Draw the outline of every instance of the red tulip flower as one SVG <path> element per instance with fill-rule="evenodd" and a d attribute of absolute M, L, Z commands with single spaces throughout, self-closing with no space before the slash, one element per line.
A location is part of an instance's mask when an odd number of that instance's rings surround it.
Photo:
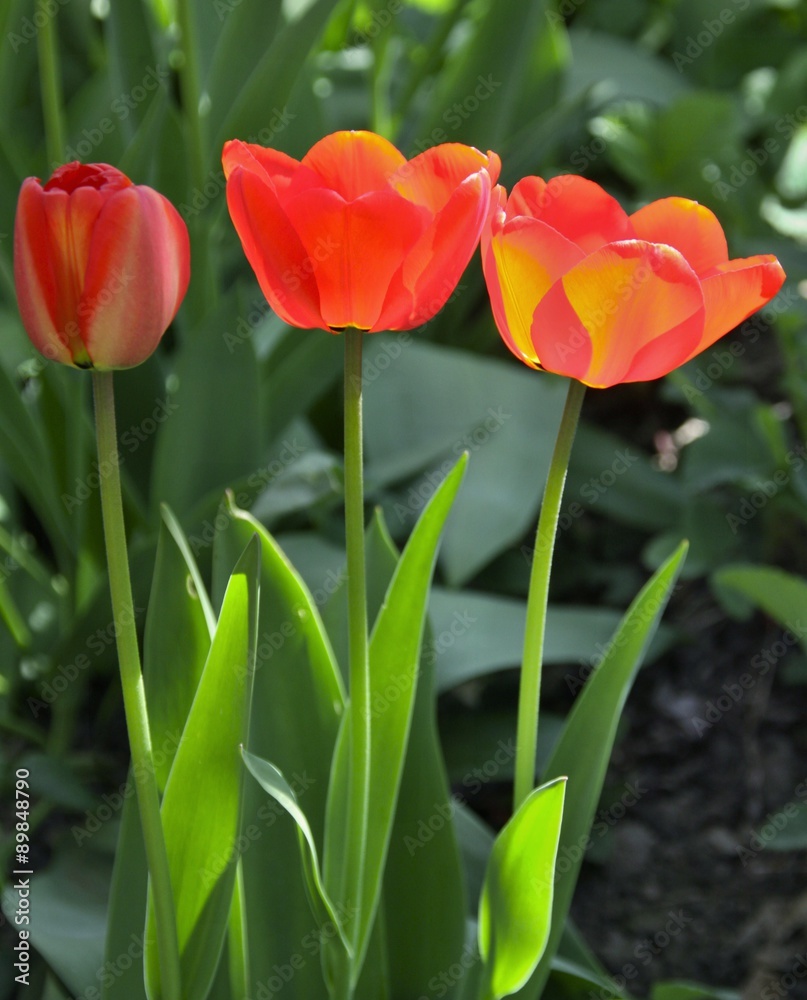
<path fill-rule="evenodd" d="M 499 157 L 455 142 L 432 147 L 409 161 L 390 143 L 374 133 L 342 131 L 323 138 L 299 161 L 279 151 L 235 140 L 225 144 L 223 156 L 229 210 L 245 252 L 267 300 L 278 315 L 290 325 L 339 332 L 350 326 L 368 332 L 409 329 L 425 323 L 443 306 L 455 288 L 477 244 L 500 167 Z"/>
<path fill-rule="evenodd" d="M 502 187 L 496 187 L 482 239 L 483 266 L 496 324 L 509 349 L 527 365 L 574 378 L 594 388 L 659 378 L 696 356 L 773 298 L 786 278 L 781 266 L 772 254 L 729 261 L 725 235 L 713 212 L 693 201 L 676 197 L 657 200 L 629 216 L 598 184 L 570 174 L 547 181 L 531 176 L 517 183 L 508 199 Z"/>
<path fill-rule="evenodd" d="M 36 177 L 24 180 L 18 201 L 14 241 L 14 276 L 20 312 L 24 326 L 32 342 L 46 357 L 75 367 L 102 370 L 123 369 L 137 365 L 151 355 L 178 310 L 187 288 L 191 269 L 188 230 L 176 210 L 166 198 L 147 186 L 134 185 L 124 174 L 109 165 L 72 162 L 58 169 L 44 186 Z"/>

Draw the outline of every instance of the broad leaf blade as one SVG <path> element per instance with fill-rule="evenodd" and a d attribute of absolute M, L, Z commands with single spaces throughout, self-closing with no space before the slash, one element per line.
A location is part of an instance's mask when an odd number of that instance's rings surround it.
<path fill-rule="evenodd" d="M 515 992 L 524 985 L 534 970 L 546 946 L 550 931 L 555 867 L 563 810 L 566 780 L 559 778 L 533 791 L 496 838 L 488 865 L 479 908 L 479 946 L 484 966 L 485 1000 L 498 1000 Z"/>
<path fill-rule="evenodd" d="M 568 776 L 568 787 L 559 849 L 570 859 L 570 867 L 556 880 L 551 931 L 546 951 L 530 981 L 519 993 L 519 997 L 535 1000 L 541 996 L 561 936 L 584 853 L 578 846 L 586 843 L 599 800 L 621 713 L 634 679 L 666 605 L 687 550 L 687 543 L 683 541 L 676 551 L 659 569 L 641 591 L 628 610 L 601 664 L 590 677 L 575 703 L 549 761 L 544 776 L 546 781 L 562 775 Z"/>
<path fill-rule="evenodd" d="M 737 591 L 761 609 L 774 620 L 788 630 L 807 653 L 807 582 L 776 567 L 757 565 L 732 565 L 723 568 L 714 574 L 713 581 L 718 587 L 725 587 Z"/>
<path fill-rule="evenodd" d="M 248 513 L 230 505 L 225 529 L 217 533 L 214 549 L 214 598 L 218 596 L 239 553 L 254 532 L 261 538 L 260 630 L 257 645 L 249 751 L 273 763 L 282 771 L 304 809 L 318 849 L 322 857 L 326 796 L 336 735 L 343 712 L 344 698 L 339 671 L 314 598 L 273 537 Z M 242 857 L 246 922 L 252 991 L 275 975 L 274 967 L 286 964 L 297 955 L 294 983 L 300 995 L 326 996 L 319 958 L 318 927 L 310 911 L 301 864 L 296 826 L 280 805 L 254 781 L 247 781 L 244 791 L 244 829 L 253 833 Z"/>
<path fill-rule="evenodd" d="M 174 760 L 162 804 L 162 816 L 175 902 L 183 987 L 187 996 L 206 997 L 215 975 L 229 917 L 236 871 L 236 846 L 240 832 L 242 768 L 238 747 L 246 740 L 248 710 L 254 666 L 258 600 L 259 541 L 252 538 L 230 578 L 207 662 Z M 147 922 L 145 966 L 149 995 L 155 1000 L 162 997 L 153 902 L 150 898 Z"/>
<path fill-rule="evenodd" d="M 349 953 L 350 949 L 344 935 L 341 920 L 334 905 L 326 892 L 320 870 L 318 851 L 310 825 L 297 800 L 296 794 L 279 769 L 269 762 L 242 749 L 243 760 L 250 772 L 265 791 L 273 797 L 294 820 L 298 828 L 302 860 L 310 903 L 320 928 L 330 925 L 336 926 L 341 943 Z"/>
<path fill-rule="evenodd" d="M 417 681 L 420 648 L 424 626 L 429 587 L 441 533 L 467 464 L 467 457 L 463 455 L 441 485 L 420 518 L 403 552 L 376 620 L 370 640 L 370 704 L 372 708 L 370 731 L 369 823 L 365 848 L 362 857 L 356 859 L 349 849 L 347 891 L 351 892 L 356 885 L 361 887 L 359 912 L 353 937 L 359 969 L 376 914 L 389 841 L 404 763 Z M 400 691 L 400 696 L 393 698 L 387 694 L 389 690 Z"/>

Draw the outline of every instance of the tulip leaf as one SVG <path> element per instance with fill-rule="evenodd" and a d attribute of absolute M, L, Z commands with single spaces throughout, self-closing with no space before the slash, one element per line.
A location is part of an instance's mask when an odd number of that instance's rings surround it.
<path fill-rule="evenodd" d="M 230 577 L 209 653 L 166 786 L 161 812 L 174 896 L 183 990 L 187 996 L 206 997 L 215 976 L 232 903 L 241 818 L 241 793 L 243 770 L 238 746 L 246 740 L 248 713 L 254 666 L 259 585 L 260 541 L 252 538 Z M 154 905 L 150 896 L 148 908 L 145 962 L 147 989 L 152 1000 L 163 996 L 157 950 Z"/>
<path fill-rule="evenodd" d="M 712 576 L 713 585 L 719 588 L 726 588 L 739 593 L 792 634 L 793 642 L 798 641 L 807 653 L 807 582 L 776 567 L 759 565 L 731 565 L 722 568 Z"/>
<path fill-rule="evenodd" d="M 432 630 L 428 621 L 422 650 L 410 732 L 384 874 L 382 907 L 386 946 L 386 962 L 395 997 L 418 997 L 426 994 L 436 970 L 450 968 L 462 955 L 465 927 L 465 887 L 453 817 L 456 804 L 450 790 L 437 729 L 435 694 L 435 657 L 430 655 Z M 369 528 L 366 549 L 368 584 L 368 613 L 373 621 L 399 558 L 379 510 Z M 423 823 L 430 839 L 422 839 Z"/>
<path fill-rule="evenodd" d="M 357 980 L 377 911 L 385 863 L 403 769 L 418 677 L 419 652 L 424 628 L 429 587 L 441 533 L 464 473 L 467 457 L 463 455 L 438 489 L 416 525 L 399 561 L 374 625 L 370 639 L 370 739 L 369 808 L 367 838 L 364 851 L 358 852 L 354 844 L 346 844 L 344 900 L 358 899 L 358 913 L 352 926 L 352 938 L 356 957 L 352 981 Z M 392 690 L 401 693 L 393 698 L 387 693 Z"/>
<path fill-rule="evenodd" d="M 326 797 L 335 740 L 343 710 L 344 695 L 339 670 L 317 608 L 324 598 L 315 586 L 313 596 L 270 533 L 248 513 L 228 503 L 223 528 L 216 534 L 214 546 L 214 602 L 220 599 L 230 569 L 253 532 L 261 538 L 261 597 L 249 749 L 255 756 L 271 761 L 283 774 L 305 812 L 320 858 L 323 854 Z M 247 943 L 252 984 L 265 983 L 276 973 L 272 970 L 294 959 L 295 987 L 302 995 L 323 996 L 327 993 L 320 966 L 319 929 L 311 914 L 300 859 L 297 826 L 285 810 L 254 781 L 248 779 L 244 791 L 244 826 L 250 842 L 242 857 Z"/>
<path fill-rule="evenodd" d="M 253 346 L 247 339 L 233 350 L 222 331 L 235 330 L 238 318 L 233 299 L 228 297 L 181 345 L 176 362 L 176 391 L 168 397 L 165 408 L 167 414 L 156 444 L 151 494 L 154 500 L 169 504 L 183 521 L 188 512 L 207 499 L 208 503 L 232 482 L 260 467 L 260 392 Z M 238 399 L 238 406 L 232 405 L 232 399 Z"/>
<path fill-rule="evenodd" d="M 525 984 L 537 965 L 549 939 L 556 860 L 562 818 L 566 779 L 558 778 L 533 791 L 497 836 L 490 857 L 480 900 L 478 930 L 480 952 L 484 966 L 482 1000 L 498 1000 L 515 992 Z"/>
<path fill-rule="evenodd" d="M 393 535 L 412 524 L 461 450 L 469 449 L 472 457 L 465 484 L 445 532 L 439 562 L 451 586 L 460 586 L 511 545 L 517 544 L 534 525 L 564 402 L 566 383 L 549 374 L 538 379 L 525 369 L 487 357 L 472 356 L 468 352 L 379 335 L 368 344 L 365 363 L 368 373 L 384 369 L 383 380 L 368 383 L 364 402 L 368 484 L 402 485 L 384 504 Z"/>
<path fill-rule="evenodd" d="M 210 648 L 210 639 L 215 627 L 215 618 L 197 566 L 181 528 L 168 508 L 164 506 L 146 621 L 144 648 L 144 678 L 155 762 L 155 772 L 161 792 L 164 788 Z M 140 939 L 146 916 L 147 867 L 136 797 L 131 795 L 124 801 L 113 873 L 107 930 L 106 959 L 113 963 L 129 947 L 133 935 Z M 104 979 L 102 987 L 105 1000 L 145 1000 L 142 963 L 135 963 L 112 981 Z"/>
<path fill-rule="evenodd" d="M 298 6 L 299 13 L 289 16 L 277 30 L 271 44 L 265 49 L 237 95 L 233 96 L 227 107 L 227 115 L 218 131 L 214 146 L 218 151 L 227 139 L 259 134 L 274 117 L 278 122 L 272 131 L 277 132 L 283 128 L 284 107 L 300 74 L 301 66 L 322 33 L 337 4 L 335 0 L 314 0 L 306 5 Z"/>
<path fill-rule="evenodd" d="M 242 750 L 244 761 L 250 772 L 264 790 L 272 796 L 294 820 L 297 825 L 309 902 L 321 928 L 331 925 L 336 927 L 339 939 L 346 951 L 350 954 L 350 946 L 345 937 L 343 927 L 335 906 L 328 896 L 321 876 L 317 848 L 308 820 L 299 805 L 294 791 L 278 768 L 271 763 Z"/>
<path fill-rule="evenodd" d="M 642 589 L 627 611 L 600 664 L 587 681 L 572 709 L 552 753 L 543 777 L 548 781 L 560 776 L 568 776 L 568 787 L 559 850 L 569 867 L 556 879 L 551 930 L 547 948 L 534 974 L 518 995 L 526 1000 L 536 1000 L 540 997 L 561 937 L 585 851 L 579 845 L 587 844 L 591 826 L 601 794 L 607 767 L 624 703 L 670 596 L 687 550 L 687 543 L 683 542 Z"/>

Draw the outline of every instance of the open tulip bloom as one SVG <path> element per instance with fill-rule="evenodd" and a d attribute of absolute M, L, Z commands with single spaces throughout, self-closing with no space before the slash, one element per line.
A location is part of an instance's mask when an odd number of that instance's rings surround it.
<path fill-rule="evenodd" d="M 289 995 L 344 1000 L 374 996 L 445 995 L 445 976 L 465 1000 L 496 1000 L 515 993 L 539 1000 L 560 940 L 625 694 L 672 589 L 686 549 L 683 542 L 632 603 L 601 665 L 581 693 L 535 789 L 537 725 L 549 576 L 566 471 L 585 389 L 662 376 L 698 354 L 776 294 L 785 276 L 773 256 L 730 261 L 722 228 L 709 210 L 679 197 L 655 202 L 630 216 L 597 185 L 578 177 L 526 178 L 506 198 L 496 155 L 458 144 L 436 146 L 408 161 L 389 142 L 369 132 L 338 132 L 319 141 L 303 159 L 235 140 L 223 148 L 229 210 L 244 250 L 271 307 L 290 325 L 339 333 L 345 338 L 344 413 L 348 693 L 315 600 L 263 525 L 234 506 L 215 540 L 214 567 L 234 567 L 216 615 L 182 529 L 167 511 L 157 565 L 145 632 L 159 678 L 147 704 L 138 648 L 121 500 L 111 372 L 147 359 L 180 306 L 189 278 L 188 232 L 165 198 L 104 164 L 63 166 L 44 186 L 31 177 L 22 186 L 15 230 L 15 277 L 22 320 L 33 343 L 55 361 L 93 370 L 102 507 L 125 711 L 148 871 L 140 886 L 145 905 L 144 978 L 132 991 L 155 1000 L 204 1000 L 211 992 L 238 1000 L 257 989 L 249 971 L 256 949 L 271 956 L 272 984 L 299 974 Z M 448 301 L 480 238 L 495 322 L 510 350 L 528 366 L 570 376 L 569 391 L 541 507 L 529 592 L 519 699 L 513 816 L 492 841 L 478 906 L 477 949 L 467 948 L 465 888 L 453 828 L 444 821 L 454 813 L 433 726 L 434 704 L 415 712 L 429 590 L 439 542 L 468 458 L 464 455 L 435 491 L 399 556 L 380 529 L 371 559 L 375 592 L 387 591 L 369 630 L 362 447 L 362 344 L 365 333 L 419 327 Z M 290 815 L 297 837 L 272 818 L 243 859 L 244 762 L 263 817 L 268 795 Z M 432 855 L 396 852 L 393 835 L 403 788 L 408 796 L 401 823 L 429 832 Z M 259 606 L 265 636 L 295 637 L 255 679 Z M 124 813 L 117 872 L 142 871 L 139 846 Z M 150 741 L 161 731 L 183 734 L 169 765 L 156 769 Z M 316 774 L 302 803 L 281 769 Z M 249 716 L 261 729 L 263 759 L 249 750 Z M 555 868 L 559 847 L 576 856 L 559 882 Z M 117 932 L 129 900 L 112 892 Z M 317 966 L 292 951 L 310 938 Z M 174 662 L 177 648 L 195 657 L 194 664 Z M 427 825 L 428 809 L 438 810 L 440 828 Z M 418 896 L 399 907 L 396 891 Z M 409 757 L 410 731 L 422 737 Z M 224 950 L 230 993 L 219 967 Z M 405 943 L 390 960 L 395 934 Z"/>
<path fill-rule="evenodd" d="M 500 165 L 498 156 L 457 143 L 434 146 L 409 161 L 390 143 L 374 133 L 345 131 L 322 138 L 300 162 L 279 151 L 235 140 L 225 144 L 223 156 L 229 210 L 247 257 L 270 306 L 290 325 L 339 332 L 350 326 L 368 332 L 409 329 L 422 325 L 440 310 L 454 290 L 477 245 Z"/>
<path fill-rule="evenodd" d="M 517 183 L 508 198 L 503 187 L 497 185 L 482 242 L 483 265 L 496 323 L 507 346 L 524 364 L 574 378 L 593 388 L 660 378 L 700 353 L 777 295 L 785 275 L 775 256 L 768 255 L 730 261 L 723 229 L 711 210 L 693 201 L 676 197 L 653 202 L 629 216 L 600 186 L 579 176 L 565 175 L 549 180 L 528 176 Z"/>

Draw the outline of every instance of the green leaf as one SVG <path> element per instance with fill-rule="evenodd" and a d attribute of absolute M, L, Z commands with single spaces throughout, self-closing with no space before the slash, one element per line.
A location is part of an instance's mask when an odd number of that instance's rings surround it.
<path fill-rule="evenodd" d="M 498 1000 L 515 992 L 526 983 L 539 961 L 549 939 L 556 860 L 563 810 L 566 780 L 558 778 L 532 792 L 497 836 L 489 861 L 479 907 L 479 947 L 484 966 L 484 1000 Z"/>
<path fill-rule="evenodd" d="M 292 11 L 275 33 L 272 43 L 265 49 L 238 93 L 227 106 L 227 115 L 218 131 L 214 149 L 219 150 L 225 140 L 235 137 L 245 139 L 259 134 L 274 117 L 278 123 L 272 131 L 276 132 L 283 128 L 282 122 L 284 107 L 301 72 L 301 67 L 324 30 L 327 22 L 337 5 L 335 0 L 313 0 L 313 2 L 284 6 L 285 11 Z"/>
<path fill-rule="evenodd" d="M 672 981 L 654 984 L 650 1000 L 740 1000 L 740 994 L 732 990 L 727 990 L 681 981 Z"/>
<path fill-rule="evenodd" d="M 168 507 L 163 509 L 144 639 L 144 678 L 158 785 L 163 791 L 209 651 L 216 620 L 197 566 L 181 528 Z M 141 939 L 146 917 L 148 873 L 136 797 L 130 794 L 123 806 L 112 880 L 105 952 L 106 960 L 114 965 L 134 937 Z M 105 1000 L 145 1000 L 142 962 L 121 970 L 121 975 L 103 980 L 102 987 Z"/>
<path fill-rule="evenodd" d="M 155 771 L 159 788 L 163 791 L 208 656 L 215 620 L 202 580 L 184 535 L 169 509 L 164 507 L 145 629 L 143 661 L 152 742 L 155 748 L 168 747 L 155 761 Z"/>
<path fill-rule="evenodd" d="M 53 864 L 41 873 L 31 878 L 29 887 L 30 943 L 46 960 L 75 997 L 83 996 L 88 989 L 98 989 L 98 971 L 102 966 L 107 887 L 109 878 L 109 858 L 86 847 L 72 847 L 57 856 Z M 3 893 L 2 908 L 10 923 L 14 927 L 18 896 L 14 888 L 16 879 L 12 877 Z M 138 959 L 142 953 L 142 939 L 137 942 L 129 942 L 129 961 Z"/>
<path fill-rule="evenodd" d="M 564 860 L 565 870 L 556 880 L 551 931 L 546 951 L 530 981 L 519 993 L 520 998 L 535 1000 L 541 996 L 561 936 L 604 782 L 605 775 L 623 706 L 670 595 L 687 550 L 687 543 L 683 541 L 676 551 L 659 569 L 640 592 L 626 613 L 600 665 L 591 675 L 574 705 L 546 768 L 545 781 L 563 775 L 568 776 L 568 788 L 560 844 L 560 855 Z"/>
<path fill-rule="evenodd" d="M 360 900 L 352 936 L 356 957 L 354 973 L 360 968 L 377 911 L 384 868 L 405 757 L 417 682 L 419 656 L 430 582 L 441 532 L 460 484 L 468 457 L 463 455 L 438 489 L 416 525 L 397 566 L 370 637 L 370 739 L 369 820 L 365 849 L 360 856 L 347 845 L 345 882 L 345 896 Z M 341 850 L 331 839 L 330 832 L 325 840 L 329 850 Z M 333 794 L 348 795 L 346 786 L 334 790 Z"/>
<path fill-rule="evenodd" d="M 251 515 L 230 504 L 225 528 L 216 535 L 214 550 L 214 596 L 221 594 L 230 569 L 254 532 L 261 538 L 261 571 L 260 620 L 250 730 L 249 752 L 273 763 L 282 771 L 304 809 L 321 858 L 323 851 L 326 798 L 333 751 L 344 702 L 340 673 L 318 611 L 323 595 L 312 595 L 273 537 Z M 310 910 L 301 866 L 297 827 L 281 806 L 254 781 L 247 781 L 244 793 L 244 826 L 250 843 L 241 856 L 251 983 L 266 983 L 275 973 L 273 969 L 293 961 L 295 987 L 301 995 L 326 996 L 326 989 L 320 966 L 319 930 Z"/>
<path fill-rule="evenodd" d="M 177 387 L 164 408 L 165 418 L 156 445 L 151 497 L 156 501 L 167 503 L 182 518 L 202 500 L 256 470 L 260 464 L 260 393 L 255 356 L 249 341 L 232 350 L 226 344 L 223 331 L 234 329 L 237 321 L 233 302 L 228 299 L 182 344 L 177 361 L 176 374 Z"/>
<path fill-rule="evenodd" d="M 320 928 L 332 925 L 336 927 L 340 941 L 349 955 L 351 950 L 335 907 L 325 889 L 320 870 L 317 848 L 308 820 L 299 805 L 294 791 L 278 768 L 271 763 L 242 750 L 245 764 L 262 788 L 276 800 L 294 820 L 298 829 L 301 853 L 309 900 Z"/>
<path fill-rule="evenodd" d="M 776 567 L 738 564 L 722 568 L 713 575 L 712 583 L 719 588 L 729 588 L 740 593 L 792 634 L 793 638 L 801 643 L 803 649 L 807 652 L 807 582 Z"/>
<path fill-rule="evenodd" d="M 453 818 L 456 802 L 450 791 L 437 730 L 435 695 L 435 658 L 428 655 L 431 643 L 427 637 L 421 658 L 408 744 L 384 874 L 382 905 L 378 925 L 383 925 L 386 939 L 386 962 L 392 998 L 399 1000 L 426 995 L 436 970 L 448 969 L 461 958 L 465 934 L 465 889 Z M 368 613 L 372 622 L 397 564 L 398 554 L 386 529 L 381 512 L 377 511 L 368 531 L 366 547 L 368 587 Z M 419 834 L 425 821 L 430 835 L 427 842 Z M 372 944 L 364 970 L 372 959 Z"/>
<path fill-rule="evenodd" d="M 205 998 L 215 975 L 231 907 L 241 815 L 242 769 L 238 746 L 246 740 L 249 701 L 254 671 L 258 600 L 259 539 L 251 539 L 229 581 L 211 648 L 168 780 L 162 805 L 162 817 L 175 903 L 183 988 L 188 996 Z M 150 898 L 147 922 L 145 964 L 148 993 L 153 1000 L 162 997 L 153 902 Z"/>
<path fill-rule="evenodd" d="M 437 142 L 455 141 L 467 142 L 482 149 L 502 149 L 502 142 L 528 118 L 533 119 L 550 108 L 559 95 L 560 73 L 568 55 L 564 32 L 550 17 L 551 0 L 490 0 L 476 9 L 481 11 L 466 40 L 452 56 L 437 84 L 436 91 L 427 105 L 427 113 L 417 130 L 419 136 L 433 136 Z"/>
<path fill-rule="evenodd" d="M 395 339 L 380 336 L 368 345 L 365 366 L 368 380 L 383 369 L 383 380 L 369 381 L 364 398 L 368 486 L 411 481 L 386 504 L 390 528 L 409 527 L 464 448 L 472 452 L 466 481 L 445 532 L 440 556 L 441 566 L 452 585 L 458 585 L 474 576 L 491 559 L 520 540 L 534 524 L 551 456 L 552 441 L 559 424 L 565 392 L 564 380 L 549 375 L 536 380 L 534 374 L 505 362 L 399 337 Z"/>

